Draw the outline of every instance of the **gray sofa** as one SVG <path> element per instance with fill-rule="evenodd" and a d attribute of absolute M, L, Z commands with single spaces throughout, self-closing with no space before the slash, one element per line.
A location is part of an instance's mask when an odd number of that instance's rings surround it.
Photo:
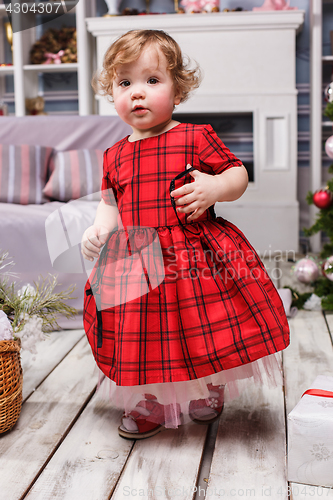
<path fill-rule="evenodd" d="M 73 295 L 76 299 L 69 301 L 71 305 L 82 311 L 83 299 L 83 290 L 87 275 L 82 266 L 64 266 L 51 256 L 45 232 L 45 222 L 48 216 L 58 210 L 64 210 L 65 203 L 57 201 L 51 201 L 41 204 L 22 205 L 11 203 L 0 203 L 0 249 L 8 252 L 16 264 L 13 270 L 19 274 L 22 284 L 31 283 L 37 280 L 39 275 L 46 277 L 49 273 L 58 275 L 59 286 L 58 290 L 66 288 L 71 284 L 76 284 L 76 289 Z M 86 149 L 98 149 L 105 150 L 119 140 L 130 133 L 130 128 L 117 117 L 107 117 L 94 115 L 85 117 L 75 116 L 64 116 L 0 117 L 0 144 L 11 145 L 35 145 L 52 147 L 57 151 L 64 151 Z M 93 222 L 98 202 L 86 201 L 83 209 L 76 212 L 80 214 L 79 232 Z M 62 327 L 76 328 L 82 326 L 82 316 L 69 322 L 64 320 L 59 321 Z M 51 257 L 54 262 L 55 268 L 52 266 Z M 56 240 L 58 235 L 54 234 Z"/>

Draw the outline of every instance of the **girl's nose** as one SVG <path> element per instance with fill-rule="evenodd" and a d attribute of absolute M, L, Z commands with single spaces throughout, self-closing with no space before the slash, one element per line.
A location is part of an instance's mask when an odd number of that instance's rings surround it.
<path fill-rule="evenodd" d="M 144 90 L 143 90 L 141 86 L 137 86 L 132 88 L 131 97 L 133 100 L 136 99 L 144 98 L 145 96 Z"/>

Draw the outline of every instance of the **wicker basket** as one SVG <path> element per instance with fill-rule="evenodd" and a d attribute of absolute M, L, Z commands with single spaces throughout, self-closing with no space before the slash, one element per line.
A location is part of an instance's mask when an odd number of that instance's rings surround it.
<path fill-rule="evenodd" d="M 23 376 L 20 358 L 20 341 L 9 340 L 0 341 L 0 434 L 10 430 L 15 424 L 19 417 L 22 404 L 22 396 Z"/>

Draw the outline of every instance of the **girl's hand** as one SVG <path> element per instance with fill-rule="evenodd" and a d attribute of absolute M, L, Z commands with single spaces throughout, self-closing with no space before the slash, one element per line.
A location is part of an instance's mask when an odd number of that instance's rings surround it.
<path fill-rule="evenodd" d="M 211 175 L 195 170 L 189 172 L 195 181 L 185 185 L 173 191 L 171 195 L 179 198 L 175 201 L 177 207 L 177 211 L 183 213 L 192 213 L 187 218 L 188 221 L 193 221 L 202 215 L 206 209 L 218 202 L 234 201 L 241 197 L 248 185 L 248 176 L 247 171 L 243 164 L 236 167 L 228 169 L 220 174 Z M 189 164 L 186 168 L 190 168 Z"/>
<path fill-rule="evenodd" d="M 218 183 L 216 177 L 199 171 L 200 170 L 194 170 L 188 173 L 193 177 L 195 182 L 192 182 L 181 187 L 173 191 L 171 195 L 176 198 L 175 202 L 179 213 L 192 213 L 187 218 L 188 222 L 194 220 L 201 216 L 205 211 L 207 209 L 218 201 L 219 194 Z M 187 169 L 191 167 L 191 165 L 187 165 Z"/>
<path fill-rule="evenodd" d="M 99 225 L 92 225 L 84 232 L 81 243 L 81 252 L 84 258 L 90 261 L 92 261 L 99 256 L 101 248 L 105 243 L 109 235 L 109 230 L 105 226 Z"/>

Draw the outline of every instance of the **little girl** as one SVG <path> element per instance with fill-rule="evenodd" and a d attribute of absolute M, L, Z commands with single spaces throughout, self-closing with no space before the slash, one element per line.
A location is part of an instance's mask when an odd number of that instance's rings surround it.
<path fill-rule="evenodd" d="M 199 85 L 198 69 L 188 70 L 177 43 L 163 31 L 137 30 L 128 32 L 113 43 L 106 53 L 99 83 L 102 93 L 113 99 L 117 113 L 132 129 L 132 134 L 105 151 L 102 196 L 94 224 L 85 231 L 82 241 L 82 255 L 89 260 L 99 257 L 86 286 L 84 317 L 85 330 L 98 366 L 110 380 L 112 402 L 125 410 L 119 430 L 120 436 L 137 439 L 152 436 L 165 427 L 176 427 L 188 417 L 198 423 L 210 423 L 220 416 L 223 406 L 225 385 L 251 376 L 271 375 L 280 368 L 275 354 L 289 345 L 289 329 L 281 300 L 256 252 L 238 228 L 214 213 L 214 203 L 237 200 L 246 189 L 248 181 L 246 169 L 221 141 L 210 126 L 180 123 L 172 118 L 174 108 L 188 97 L 189 92 Z"/>

